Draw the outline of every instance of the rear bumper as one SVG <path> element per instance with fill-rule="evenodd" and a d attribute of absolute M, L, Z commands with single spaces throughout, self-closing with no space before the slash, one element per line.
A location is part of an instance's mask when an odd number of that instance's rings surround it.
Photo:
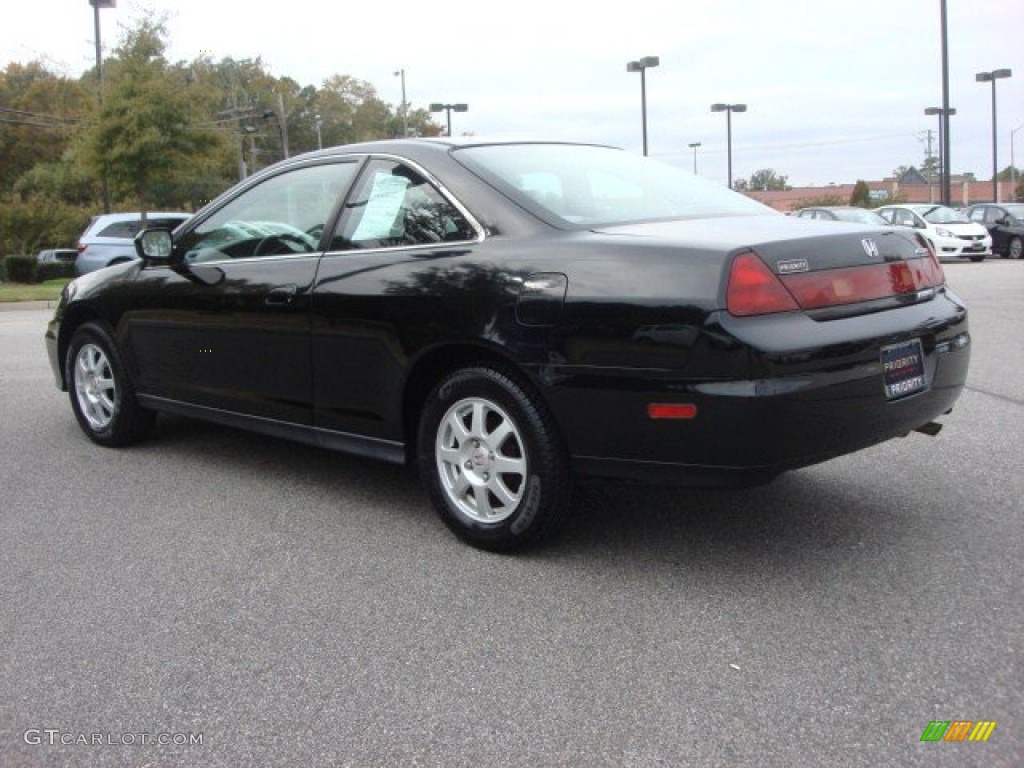
<path fill-rule="evenodd" d="M 549 399 L 567 437 L 575 468 L 580 473 L 695 485 L 746 485 L 762 483 L 787 470 L 811 465 L 902 436 L 950 411 L 963 390 L 971 357 L 966 310 L 943 294 L 935 300 L 892 312 L 804 327 L 812 321 L 801 315 L 723 321 L 716 333 L 728 331 L 737 344 L 746 344 L 756 377 L 740 380 L 701 381 L 647 371 L 569 371 L 548 389 Z M 923 391 L 898 399 L 886 398 L 880 354 L 881 347 L 911 338 L 921 339 L 926 386 Z M 653 421 L 646 412 L 650 403 L 686 403 L 696 406 L 696 418 Z M 811 348 L 796 345 L 802 335 L 808 338 L 831 337 L 831 343 Z"/>

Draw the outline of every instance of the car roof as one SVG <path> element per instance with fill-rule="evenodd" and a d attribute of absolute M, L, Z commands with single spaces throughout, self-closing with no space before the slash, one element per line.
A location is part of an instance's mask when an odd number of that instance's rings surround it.
<path fill-rule="evenodd" d="M 396 153 L 414 160 L 418 157 L 435 156 L 440 153 L 445 154 L 454 149 L 489 146 L 520 145 L 551 145 L 605 147 L 612 149 L 620 149 L 609 145 L 586 142 L 563 141 L 561 140 L 465 136 L 461 137 L 428 137 L 385 139 L 358 143 L 338 145 L 293 156 L 261 170 L 258 175 L 262 175 L 289 164 L 322 158 L 338 157 L 351 154 Z"/>
<path fill-rule="evenodd" d="M 119 212 L 117 213 L 98 214 L 94 219 L 96 221 L 112 222 L 125 221 L 133 221 L 142 217 L 142 212 Z M 169 212 L 153 211 L 146 211 L 146 217 L 176 217 L 180 216 L 186 218 L 192 216 L 189 213 L 180 211 Z"/>

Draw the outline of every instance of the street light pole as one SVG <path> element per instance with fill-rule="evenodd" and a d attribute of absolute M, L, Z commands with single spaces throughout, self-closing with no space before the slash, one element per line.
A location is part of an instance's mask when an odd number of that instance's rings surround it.
<path fill-rule="evenodd" d="M 702 146 L 701 142 L 695 142 L 687 145 L 693 150 L 693 172 L 696 176 L 697 172 L 697 148 Z"/>
<path fill-rule="evenodd" d="M 992 178 L 993 190 L 993 202 L 1000 202 L 999 197 L 997 154 L 997 122 L 996 99 L 996 80 L 1011 77 L 1012 73 L 1010 69 L 1000 69 L 987 72 L 976 73 L 976 82 L 991 82 L 992 106 L 992 134 L 993 174 Z"/>
<path fill-rule="evenodd" d="M 647 68 L 651 68 L 659 66 L 661 60 L 656 56 L 647 56 L 635 61 L 628 62 L 626 66 L 627 72 L 639 72 L 641 76 L 641 108 L 642 128 L 643 156 L 648 156 L 647 123 L 646 94 L 646 82 L 645 73 Z"/>
<path fill-rule="evenodd" d="M 924 110 L 924 114 L 929 116 L 938 115 L 940 163 L 940 189 L 942 190 L 943 204 L 948 205 L 949 199 L 945 196 L 951 192 L 946 174 L 947 171 L 944 159 L 945 134 L 944 119 L 957 113 L 956 108 L 945 109 L 938 107 L 929 107 Z"/>
<path fill-rule="evenodd" d="M 728 173 L 728 187 L 732 189 L 733 178 L 732 169 L 732 145 L 731 122 L 731 114 L 734 112 L 743 112 L 747 111 L 747 104 L 733 104 L 717 103 L 710 106 L 712 112 L 726 112 L 727 116 L 727 151 Z"/>
<path fill-rule="evenodd" d="M 405 70 L 403 68 L 394 72 L 394 76 L 400 76 L 401 80 L 401 90 L 402 102 L 401 107 L 403 126 L 403 138 L 408 138 L 409 134 L 408 125 L 408 116 L 406 96 L 406 87 Z"/>
<path fill-rule="evenodd" d="M 1018 176 L 1015 161 L 1014 148 L 1015 138 L 1015 134 L 1023 128 L 1024 128 L 1024 124 L 1022 124 L 1016 128 L 1015 128 L 1010 131 L 1011 168 L 1011 197 L 1013 201 L 1016 201 L 1017 180 Z"/>
<path fill-rule="evenodd" d="M 940 0 L 940 17 L 942 76 L 942 107 L 943 111 L 940 115 L 940 122 L 942 126 L 941 136 L 942 168 L 942 203 L 947 206 L 951 203 L 951 174 L 949 118 L 951 113 L 949 102 L 949 75 L 947 7 L 946 0 Z"/>
<path fill-rule="evenodd" d="M 437 103 L 430 103 L 429 108 L 432 113 L 437 112 L 445 111 L 447 120 L 447 136 L 451 137 L 452 133 L 451 122 L 451 112 L 468 112 L 468 105 L 464 103 L 449 104 Z"/>

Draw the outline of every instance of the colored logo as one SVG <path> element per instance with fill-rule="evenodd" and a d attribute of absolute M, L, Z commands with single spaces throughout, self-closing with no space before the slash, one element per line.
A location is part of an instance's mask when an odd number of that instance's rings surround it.
<path fill-rule="evenodd" d="M 926 742 L 948 741 L 952 742 L 973 741 L 983 742 L 988 740 L 997 725 L 997 721 L 931 721 L 924 731 L 920 740 Z"/>

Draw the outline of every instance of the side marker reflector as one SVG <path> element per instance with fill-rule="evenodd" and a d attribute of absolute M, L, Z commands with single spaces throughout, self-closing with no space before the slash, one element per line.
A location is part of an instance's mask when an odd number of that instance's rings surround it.
<path fill-rule="evenodd" d="M 687 403 L 676 404 L 666 403 L 653 403 L 648 405 L 647 409 L 649 418 L 654 419 L 694 419 L 697 414 L 697 408 L 695 404 Z"/>

